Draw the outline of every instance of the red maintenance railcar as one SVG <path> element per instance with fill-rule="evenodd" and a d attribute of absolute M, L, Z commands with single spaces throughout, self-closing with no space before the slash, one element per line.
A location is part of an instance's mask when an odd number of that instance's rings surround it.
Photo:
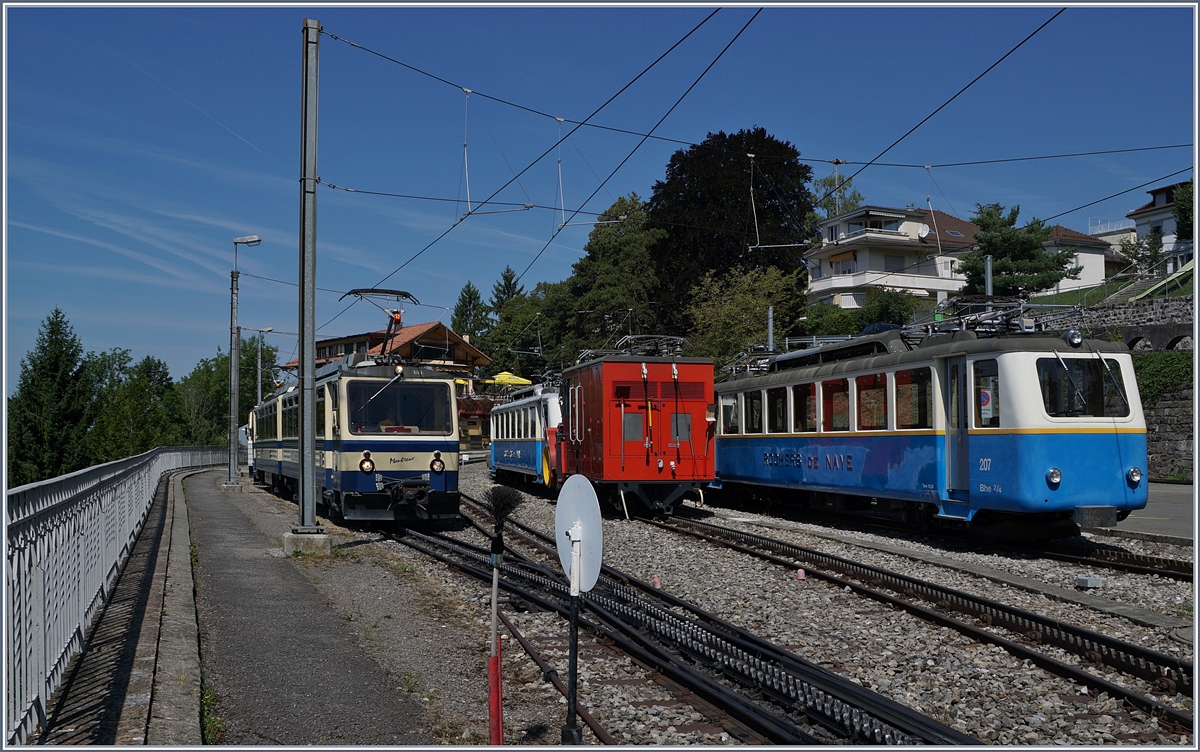
<path fill-rule="evenodd" d="M 714 480 L 715 452 L 714 363 L 707 359 L 624 353 L 594 357 L 564 371 L 559 393 L 562 410 L 562 425 L 553 443 L 559 479 L 578 473 L 592 481 L 601 497 L 607 497 L 627 510 L 631 493 L 652 511 L 669 514 L 683 495 Z"/>

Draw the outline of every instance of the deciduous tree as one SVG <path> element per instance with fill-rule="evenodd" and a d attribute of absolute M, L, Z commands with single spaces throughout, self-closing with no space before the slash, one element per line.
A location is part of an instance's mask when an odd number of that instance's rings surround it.
<path fill-rule="evenodd" d="M 691 293 L 692 302 L 687 312 L 692 324 L 689 337 L 694 355 L 713 358 L 718 368 L 731 362 L 736 355 L 756 344 L 765 344 L 767 340 L 768 307 L 773 307 L 777 337 L 782 337 L 792 329 L 802 305 L 804 280 L 802 270 L 786 273 L 775 267 L 765 269 L 731 270 L 719 276 L 715 271 L 709 271 Z"/>
<path fill-rule="evenodd" d="M 775 267 L 787 275 L 801 267 L 802 246 L 811 235 L 812 195 L 807 186 L 812 177 L 812 168 L 799 162 L 799 151 L 791 144 L 771 136 L 761 126 L 735 133 L 711 133 L 700 144 L 676 152 L 670 159 L 664 179 L 654 185 L 647 212 L 651 227 L 666 229 L 668 235 L 656 242 L 653 249 L 659 283 L 658 299 L 662 307 L 660 319 L 669 334 L 683 333 L 691 290 L 711 271 L 718 280 L 731 270 Z"/>

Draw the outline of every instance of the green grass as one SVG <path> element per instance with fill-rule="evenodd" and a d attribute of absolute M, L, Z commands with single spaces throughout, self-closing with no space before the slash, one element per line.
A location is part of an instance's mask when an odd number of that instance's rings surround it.
<path fill-rule="evenodd" d="M 201 715 L 203 743 L 207 745 L 219 744 L 224 732 L 224 724 L 216 715 L 214 711 L 216 702 L 215 697 L 209 692 L 202 690 L 201 695 Z"/>

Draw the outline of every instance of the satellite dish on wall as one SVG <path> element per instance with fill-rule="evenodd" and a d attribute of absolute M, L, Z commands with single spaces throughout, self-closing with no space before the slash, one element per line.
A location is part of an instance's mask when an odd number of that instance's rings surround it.
<path fill-rule="evenodd" d="M 930 227 L 926 224 L 922 224 L 918 231 L 918 238 L 924 240 L 928 236 L 930 232 Z"/>

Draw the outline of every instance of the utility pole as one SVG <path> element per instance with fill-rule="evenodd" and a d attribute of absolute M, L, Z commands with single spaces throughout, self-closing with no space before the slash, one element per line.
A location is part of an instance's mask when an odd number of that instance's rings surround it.
<path fill-rule="evenodd" d="M 256 235 L 233 238 L 234 250 L 234 263 L 231 272 L 231 315 L 229 373 L 229 446 L 228 477 L 223 486 L 228 487 L 241 487 L 238 478 L 238 464 L 239 444 L 238 440 L 239 406 L 240 344 L 240 328 L 237 323 L 238 317 L 238 285 L 239 273 L 237 269 L 237 254 L 239 245 L 256 246 L 261 243 L 261 238 Z"/>
<path fill-rule="evenodd" d="M 299 524 L 292 527 L 292 536 L 285 536 L 284 547 L 315 551 L 319 547 L 328 552 L 330 545 L 324 526 L 317 525 L 315 517 L 317 485 L 315 459 L 315 304 L 317 153 L 318 78 L 319 42 L 321 28 L 319 20 L 305 18 L 303 26 L 303 67 L 301 145 L 301 186 L 299 334 L 300 427 L 299 434 Z"/>

